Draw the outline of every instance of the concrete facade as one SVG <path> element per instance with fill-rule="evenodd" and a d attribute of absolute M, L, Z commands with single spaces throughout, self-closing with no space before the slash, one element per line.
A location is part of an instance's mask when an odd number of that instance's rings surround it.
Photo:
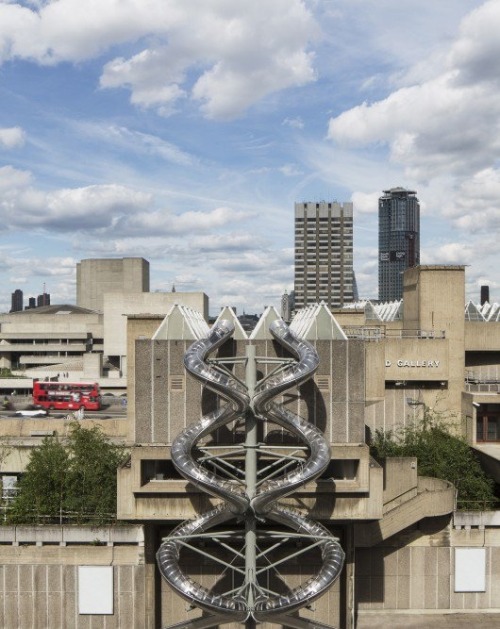
<path fill-rule="evenodd" d="M 466 434 L 472 446 L 477 443 L 477 419 L 485 412 L 500 414 L 500 407 L 496 397 L 500 376 L 500 340 L 500 323 L 495 321 L 466 321 L 464 315 L 465 291 L 465 268 L 461 266 L 417 266 L 404 273 L 404 293 L 401 317 L 394 320 L 375 320 L 368 309 L 334 311 L 335 316 L 350 339 L 364 339 L 367 356 L 367 397 L 366 422 L 369 430 L 394 430 L 401 426 L 412 425 L 422 417 L 425 409 L 431 409 L 434 414 L 455 427 L 458 432 Z"/>
<path fill-rule="evenodd" d="M 35 370 L 50 365 L 77 363 L 85 353 L 92 351 L 103 353 L 103 317 L 96 312 L 70 305 L 55 305 L 0 315 L 0 367 L 14 370 Z M 83 369 L 80 363 L 78 369 Z"/>
<path fill-rule="evenodd" d="M 105 294 L 113 292 L 125 292 L 134 293 L 149 292 L 150 287 L 149 268 L 149 262 L 142 258 L 106 258 L 104 259 L 85 259 L 79 262 L 76 267 L 77 291 L 77 305 L 82 307 L 101 312 L 103 311 L 103 298 Z"/>
<path fill-rule="evenodd" d="M 2 585 L 0 599 L 0 626 L 4 629 L 89 629 L 119 629 L 123 627 L 138 629 L 155 629 L 153 601 L 154 593 L 151 588 L 153 566 L 145 540 L 143 528 L 139 526 L 128 526 L 99 529 L 63 526 L 19 527 L 0 527 L 0 581 Z M 111 566 L 113 587 L 112 614 L 90 614 L 80 613 L 79 599 L 84 585 L 79 579 L 80 567 L 94 567 Z"/>
<path fill-rule="evenodd" d="M 102 299 L 104 312 L 103 321 L 104 354 L 117 364 L 124 377 L 127 373 L 127 316 L 144 313 L 161 315 L 163 319 L 175 304 L 181 304 L 198 311 L 208 320 L 208 296 L 201 292 L 132 292 L 126 291 L 117 291 L 104 294 Z"/>
<path fill-rule="evenodd" d="M 336 311 L 335 315 L 350 338 L 364 338 L 367 355 L 367 367 L 366 426 L 370 432 L 393 430 L 417 424 L 427 411 L 465 437 L 488 472 L 500 484 L 500 404 L 498 397 L 500 390 L 500 322 L 497 317 L 485 318 L 469 305 L 469 316 L 464 316 L 465 270 L 464 266 L 420 266 L 406 271 L 404 278 L 404 296 L 400 314 L 397 318 L 387 320 L 374 318 L 371 308 L 366 305 L 359 309 Z"/>
<path fill-rule="evenodd" d="M 162 320 L 174 304 L 181 304 L 199 311 L 208 320 L 208 297 L 203 293 L 191 292 L 155 293 L 131 293 L 118 291 L 102 296 L 104 313 L 97 312 L 71 305 L 56 305 L 0 315 L 0 368 L 7 368 L 27 379 L 13 382 L 10 378 L 0 379 L 0 390 L 8 394 L 15 390 L 24 392 L 32 389 L 33 378 L 58 377 L 67 381 L 97 381 L 105 392 L 126 393 L 127 387 L 127 316 L 148 313 Z"/>
<path fill-rule="evenodd" d="M 464 321 L 464 268 L 435 266 L 414 268 L 405 274 L 405 308 L 401 318 L 391 321 L 375 320 L 367 309 L 335 312 L 335 320 L 320 307 L 311 318 L 304 336 L 315 345 L 322 361 L 314 378 L 287 396 L 287 406 L 321 427 L 330 442 L 332 464 L 324 475 L 283 502 L 321 522 L 338 536 L 347 556 L 342 576 L 332 589 L 299 616 L 345 629 L 385 626 L 397 627 L 462 626 L 449 624 L 457 614 L 478 628 L 498 619 L 500 608 L 500 522 L 497 514 L 455 512 L 455 489 L 443 481 L 419 477 L 415 458 L 389 459 L 383 468 L 371 459 L 367 442 L 370 431 L 416 424 L 427 406 L 440 413 L 479 450 L 488 447 L 484 454 L 497 461 L 499 444 L 478 441 L 478 421 L 493 416 L 497 407 L 500 329 L 499 322 Z M 64 533 L 33 532 L 25 543 L 20 529 L 0 545 L 3 569 L 15 558 L 17 565 L 5 572 L 3 613 L 40 601 L 41 616 L 48 613 L 45 601 L 54 594 L 54 610 L 61 610 L 60 600 L 67 596 L 67 604 L 57 617 L 74 618 L 75 576 L 78 565 L 113 563 L 116 617 L 76 617 L 74 627 L 161 627 L 201 616 L 199 610 L 191 610 L 160 578 L 153 555 L 165 535 L 180 522 L 213 507 L 219 502 L 181 478 L 171 464 L 170 449 L 173 438 L 184 428 L 218 406 L 216 396 L 185 374 L 182 355 L 196 337 L 177 305 L 167 314 L 131 314 L 127 316 L 128 418 L 108 424 L 108 434 L 131 445 L 129 461 L 118 472 L 118 517 L 126 524 L 135 522 L 144 535 L 144 554 L 118 542 L 112 547 L 91 544 L 92 531 L 74 532 L 73 541 L 84 545 L 72 547 Z M 275 367 L 270 361 L 287 355 L 265 331 L 273 315 L 267 312 L 250 340 L 239 327 L 233 339 L 219 349 L 219 358 L 244 357 L 247 344 L 256 345 L 261 378 Z M 484 564 L 476 576 L 481 583 L 464 592 L 458 585 L 460 574 L 458 558 L 461 551 L 480 551 Z M 41 438 L 31 432 L 54 430 L 53 419 L 2 424 L 12 438 L 34 443 Z M 283 574 L 290 583 L 299 584 L 315 570 L 313 554 L 283 566 Z M 189 575 L 207 586 L 217 581 L 217 568 L 209 560 L 190 563 Z M 241 442 L 244 427 L 236 425 L 234 430 L 220 429 L 215 437 L 217 446 Z M 270 424 L 259 437 L 274 445 L 284 444 L 283 430 Z M 243 365 L 235 360 L 228 368 L 243 379 Z M 34 612 L 24 611 L 28 628 Z"/>
<path fill-rule="evenodd" d="M 500 532 L 498 527 L 469 526 L 465 527 L 455 526 L 456 520 L 445 517 L 423 520 L 417 525 L 408 528 L 376 546 L 366 548 L 358 547 L 356 551 L 357 566 L 356 591 L 358 616 L 376 617 L 376 610 L 396 612 L 405 610 L 409 612 L 440 610 L 444 612 L 476 613 L 480 611 L 500 612 Z M 467 592 L 457 592 L 455 577 L 455 559 L 457 549 L 483 548 L 485 555 L 485 583 L 483 591 Z M 360 626 L 369 626 L 360 622 Z"/>
<path fill-rule="evenodd" d="M 371 565 L 360 568 L 366 554 L 379 553 L 397 535 L 415 529 L 428 520 L 443 529 L 450 530 L 450 518 L 455 506 L 455 489 L 446 482 L 419 478 L 416 459 L 393 460 L 383 469 L 371 458 L 365 440 L 367 409 L 366 399 L 385 399 L 383 364 L 387 356 L 383 344 L 323 336 L 328 329 L 318 310 L 306 336 L 315 345 L 320 357 L 320 366 L 314 378 L 289 396 L 288 407 L 318 425 L 330 440 L 333 465 L 324 475 L 283 502 L 334 529 L 348 555 L 341 580 L 309 610 L 301 610 L 301 617 L 350 629 L 354 628 L 357 616 L 364 610 L 370 611 L 379 594 L 367 599 L 366 588 L 392 587 L 391 574 L 383 572 L 383 587 L 375 578 L 364 588 L 365 568 L 372 579 Z M 180 521 L 192 518 L 216 505 L 218 501 L 197 489 L 178 475 L 170 460 L 170 445 L 174 437 L 189 424 L 214 408 L 216 396 L 185 374 L 182 362 L 184 353 L 195 338 L 186 333 L 188 326 L 161 324 L 168 333 L 147 338 L 147 331 L 154 327 L 156 321 L 129 317 L 129 334 L 135 346 L 134 385 L 134 413 L 130 415 L 132 441 L 138 445 L 132 449 L 129 463 L 118 472 L 118 516 L 124 520 L 147 522 L 152 537 L 160 538 Z M 265 363 L 284 354 L 272 340 L 262 324 L 250 342 L 237 331 L 236 338 L 220 348 L 219 357 L 244 357 L 246 343 L 256 345 L 256 355 L 262 357 L 259 377 L 264 377 L 275 366 Z M 185 613 L 178 598 L 161 582 L 160 622 L 165 625 L 196 617 L 196 611 Z M 301 581 L 312 568 L 313 557 L 293 564 L 284 569 L 295 584 Z M 196 564 L 190 567 L 192 578 L 207 583 L 216 578 L 216 568 L 207 564 L 202 574 Z M 237 426 L 234 432 L 219 430 L 217 437 L 219 444 L 239 442 L 242 437 Z M 280 444 L 283 431 L 270 425 L 262 434 L 261 439 Z M 235 361 L 230 370 L 243 379 L 242 365 Z M 402 590 L 398 605 L 406 607 Z M 349 583 L 356 583 L 356 595 Z"/>
<path fill-rule="evenodd" d="M 153 537 L 160 538 L 179 522 L 208 509 L 218 502 L 179 477 L 170 460 L 170 445 L 174 437 L 189 424 L 213 408 L 217 398 L 184 373 L 183 355 L 195 338 L 179 338 L 173 331 L 183 327 L 162 325 L 170 330 L 166 338 L 140 339 L 135 340 L 135 412 L 133 416 L 133 440 L 139 446 L 132 449 L 130 463 L 119 471 L 118 488 L 118 514 L 123 520 L 148 522 Z M 314 341 L 322 359 L 322 365 L 314 380 L 291 395 L 289 408 L 309 418 L 330 436 L 332 451 L 336 464 L 323 478 L 307 486 L 285 502 L 296 509 L 309 511 L 313 517 L 334 523 L 334 519 L 357 521 L 382 517 L 383 470 L 370 460 L 368 448 L 364 443 L 364 351 L 362 343 L 349 343 L 345 340 L 331 341 L 319 338 Z M 158 581 L 161 591 L 160 621 L 162 626 L 198 616 L 196 611 L 186 614 L 177 596 L 163 583 Z M 308 615 L 319 620 L 327 613 L 329 622 L 341 624 L 346 613 L 340 592 L 344 586 L 339 582 L 319 604 L 321 610 Z M 253 340 L 263 377 L 274 368 L 265 360 L 284 355 L 267 335 Z M 202 566 L 195 564 L 189 567 L 191 578 L 206 583 L 217 578 L 218 567 L 208 563 Z M 237 338 L 220 347 L 219 357 L 243 357 L 248 339 Z M 312 558 L 304 565 L 296 561 L 282 569 L 293 579 L 306 576 L 313 567 Z M 284 437 L 281 428 L 271 426 L 264 430 L 263 439 L 270 443 L 281 444 Z M 233 431 L 219 430 L 219 443 L 237 442 L 242 438 L 244 426 Z M 243 378 L 243 366 L 236 361 L 232 368 L 237 376 Z M 128 321 L 136 336 L 138 327 L 138 318 Z M 343 526 L 338 524 L 338 535 L 345 537 Z M 334 501 L 332 487 L 338 488 Z"/>
<path fill-rule="evenodd" d="M 308 202 L 295 204 L 295 276 L 294 281 L 295 309 L 298 310 L 308 305 L 323 302 L 330 307 L 337 307 L 354 300 L 353 243 L 353 204 L 349 202 L 343 203 L 322 201 L 318 203 Z"/>

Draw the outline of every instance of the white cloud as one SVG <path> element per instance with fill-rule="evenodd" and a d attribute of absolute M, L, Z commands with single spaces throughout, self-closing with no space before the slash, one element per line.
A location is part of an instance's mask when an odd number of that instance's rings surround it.
<path fill-rule="evenodd" d="M 483 85 L 460 86 L 456 81 L 458 74 L 455 70 L 424 84 L 400 89 L 384 100 L 370 105 L 365 103 L 345 112 L 330 122 L 328 136 L 343 146 L 358 146 L 382 141 L 389 145 L 393 161 L 403 164 L 410 176 L 420 180 L 439 174 L 453 172 L 460 175 L 488 165 L 500 149 L 499 129 L 500 104 L 496 98 L 496 89 L 486 94 Z"/>
<path fill-rule="evenodd" d="M 227 252 L 232 251 L 233 255 L 237 255 L 245 251 L 251 251 L 255 250 L 258 244 L 254 235 L 246 233 L 232 233 L 228 235 L 215 234 L 202 236 L 195 238 L 192 243 L 196 251 L 203 255 L 207 252 Z"/>
<path fill-rule="evenodd" d="M 4 228 L 20 230 L 45 229 L 54 232 L 69 232 L 90 233 L 96 230 L 111 230 L 119 217 L 143 210 L 150 205 L 152 199 L 150 195 L 117 184 L 99 185 L 47 192 L 34 188 L 31 184 L 31 174 L 8 166 L 0 169 L 0 187 L 2 194 L 0 201 L 0 216 Z"/>
<path fill-rule="evenodd" d="M 244 4 L 223 0 L 201 0 L 187 3 L 183 0 L 122 0 L 117 7 L 116 0 L 60 0 L 36 5 L 31 9 L 18 3 L 0 4 L 0 61 L 18 58 L 28 59 L 43 64 L 56 64 L 63 61 L 78 62 L 98 56 L 118 44 L 129 43 L 138 45 L 148 39 L 141 51 L 129 58 L 119 57 L 106 63 L 101 79 L 101 87 L 126 87 L 132 91 L 131 102 L 142 107 L 153 107 L 163 114 L 170 114 L 179 100 L 189 97 L 198 103 L 205 115 L 210 118 L 231 118 L 239 115 L 250 106 L 269 94 L 293 86 L 303 85 L 315 79 L 312 54 L 307 50 L 308 43 L 320 32 L 311 14 L 302 0 L 256 0 Z"/>
<path fill-rule="evenodd" d="M 16 272 L 25 273 L 29 276 L 44 277 L 59 277 L 74 278 L 77 260 L 71 257 L 64 257 L 50 256 L 45 258 L 32 257 L 17 261 L 15 266 Z"/>
<path fill-rule="evenodd" d="M 3 147 L 9 149 L 21 147 L 24 145 L 26 137 L 24 130 L 18 127 L 12 127 L 10 128 L 0 128 L 0 149 L 3 145 Z"/>
<path fill-rule="evenodd" d="M 453 219 L 458 227 L 470 233 L 485 233 L 498 232 L 500 228 L 500 169 L 488 168 L 476 173 L 472 177 L 462 182 L 458 189 L 456 197 L 456 204 L 450 207 L 447 214 Z"/>
<path fill-rule="evenodd" d="M 139 38 L 150 32 L 156 23 L 155 31 L 161 32 L 168 28 L 169 23 L 174 12 L 165 10 L 165 4 L 158 0 L 122 0 L 118 11 L 115 0 L 88 0 L 84 3 L 74 0 L 49 1 L 29 9 L 20 3 L 0 4 L 0 59 L 24 58 L 48 65 L 66 61 L 80 61 L 96 56 L 110 46 Z"/>
<path fill-rule="evenodd" d="M 132 236 L 137 237 L 147 235 L 156 236 L 161 235 L 165 237 L 184 235 L 200 232 L 205 232 L 218 229 L 232 224 L 246 217 L 246 213 L 238 211 L 225 207 L 219 207 L 207 212 L 197 211 L 189 211 L 176 215 L 166 210 L 157 210 L 145 212 L 137 212 L 129 216 L 124 214 L 119 217 L 113 224 L 113 233 L 115 237 Z"/>
<path fill-rule="evenodd" d="M 196 163 L 197 159 L 174 144 L 154 135 L 132 130 L 122 126 L 79 121 L 71 124 L 80 134 L 86 138 L 92 137 L 101 142 L 109 144 L 123 151 L 140 155 L 151 155 L 162 159 L 168 162 L 184 166 L 189 166 Z"/>
<path fill-rule="evenodd" d="M 237 223 L 252 216 L 253 212 L 237 210 L 222 205 L 208 211 L 190 210 L 177 214 L 165 209 L 155 209 L 153 195 L 116 184 L 91 185 L 86 187 L 62 189 L 45 192 L 33 186 L 30 173 L 7 166 L 0 169 L 0 217 L 4 229 L 21 231 L 37 229 L 55 233 L 70 233 L 91 235 L 97 241 L 102 240 L 106 247 L 113 246 L 109 239 L 130 239 L 138 244 L 141 238 L 162 239 L 163 244 L 158 245 L 164 256 L 166 243 L 172 251 L 172 241 L 179 241 L 179 237 L 203 233 L 203 238 L 194 249 L 234 249 L 251 247 L 252 238 L 248 235 L 217 235 L 213 232 L 233 226 Z M 180 250 L 186 249 L 185 244 L 173 244 Z M 143 245 L 148 248 L 153 244 L 151 240 Z M 133 243 L 125 246 L 132 249 Z M 191 255 L 195 255 L 188 245 Z"/>
<path fill-rule="evenodd" d="M 357 192 L 353 193 L 352 197 L 352 201 L 355 209 L 356 214 L 374 214 L 378 213 L 378 200 L 381 195 L 381 191 L 371 192 L 372 193 Z"/>
<path fill-rule="evenodd" d="M 498 62 L 500 55 L 500 39 L 496 34 L 494 25 L 500 23 L 500 1 L 490 0 L 464 18 L 456 40 L 450 43 L 448 54 L 444 56 L 440 50 L 439 63 L 444 59 L 446 64 L 441 73 L 423 82 L 395 90 L 384 99 L 373 103 L 364 103 L 344 112 L 329 121 L 328 137 L 341 147 L 387 146 L 392 163 L 403 168 L 405 180 L 411 180 L 418 190 L 431 187 L 433 181 L 440 180 L 445 187 L 441 196 L 443 204 L 434 203 L 430 211 L 452 219 L 456 227 L 465 230 L 478 230 L 481 222 L 488 228 L 497 228 L 499 212 L 494 202 L 494 194 L 498 189 L 498 173 L 495 168 L 500 148 L 500 112 Z M 477 221 L 476 208 L 482 208 L 481 221 Z"/>
<path fill-rule="evenodd" d="M 385 99 L 372 104 L 364 103 L 331 120 L 329 126 L 329 137 L 341 144 L 360 145 L 379 141 L 389 143 L 396 160 L 423 167 L 419 160 L 423 152 L 428 157 L 429 149 L 433 149 L 434 155 L 444 158 L 455 157 L 455 166 L 462 163 L 458 156 L 466 147 L 482 148 L 483 159 L 487 160 L 499 146 L 489 138 L 493 125 L 497 127 L 500 104 L 489 100 L 488 95 L 493 96 L 493 86 L 483 81 L 498 81 L 497 73 L 490 72 L 500 53 L 500 44 L 497 37 L 493 47 L 490 37 L 482 37 L 491 31 L 491 20 L 500 20 L 500 3 L 490 1 L 464 19 L 460 36 L 450 50 L 448 68 L 440 76 L 420 84 L 402 88 L 392 93 Z M 483 70 L 480 77 L 470 71 L 471 66 L 475 68 L 477 57 L 489 71 Z M 434 168 L 434 164 L 428 166 L 430 172 Z"/>
<path fill-rule="evenodd" d="M 474 247 L 472 244 L 466 245 L 462 242 L 450 242 L 441 245 L 441 247 L 423 248 L 421 252 L 421 260 L 422 264 L 457 264 L 461 265 L 466 264 L 470 264 L 474 255 Z"/>
<path fill-rule="evenodd" d="M 484 5 L 473 11 L 463 20 L 460 36 L 452 48 L 449 55 L 449 65 L 459 69 L 458 81 L 463 84 L 468 83 L 474 84 L 485 81 L 492 81 L 500 85 L 500 77 L 498 71 L 498 60 L 500 53 L 500 39 L 498 35 L 498 26 L 500 18 L 500 7 L 497 0 L 489 0 Z"/>
<path fill-rule="evenodd" d="M 31 181 L 31 173 L 17 169 L 9 165 L 7 166 L 0 167 L 0 189 L 3 199 L 17 193 L 16 191 L 20 188 L 25 188 Z"/>

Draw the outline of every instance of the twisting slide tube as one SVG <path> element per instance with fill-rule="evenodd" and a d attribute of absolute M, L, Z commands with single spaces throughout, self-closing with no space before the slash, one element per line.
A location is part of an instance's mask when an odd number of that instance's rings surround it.
<path fill-rule="evenodd" d="M 192 448 L 200 439 L 240 416 L 246 411 L 249 405 L 248 393 L 238 381 L 226 373 L 206 363 L 206 357 L 232 336 L 235 327 L 228 321 L 223 320 L 213 327 L 208 337 L 197 341 L 189 348 L 184 357 L 184 366 L 197 379 L 201 381 L 228 401 L 228 404 L 205 416 L 198 422 L 190 426 L 173 440 L 171 451 L 172 460 L 180 474 L 208 493 L 221 498 L 229 504 L 232 512 L 243 513 L 248 507 L 249 501 L 243 490 L 232 483 L 219 478 L 198 464 L 192 456 Z"/>
<path fill-rule="evenodd" d="M 310 456 L 305 465 L 295 472 L 277 481 L 271 481 L 264 491 L 258 494 L 252 501 L 252 506 L 256 513 L 261 514 L 269 510 L 275 501 L 294 492 L 297 488 L 318 477 L 326 468 L 330 461 L 330 448 L 321 431 L 312 424 L 272 401 L 276 397 L 293 386 L 299 386 L 313 375 L 319 364 L 318 354 L 309 343 L 296 337 L 281 319 L 270 325 L 270 330 L 276 340 L 297 357 L 298 362 L 288 367 L 278 375 L 263 381 L 258 385 L 253 401 L 254 410 L 258 416 L 272 420 L 304 440 L 310 449 Z"/>
<path fill-rule="evenodd" d="M 330 461 L 330 448 L 319 428 L 272 401 L 276 397 L 291 387 L 300 385 L 313 375 L 319 363 L 319 358 L 313 346 L 293 334 L 283 321 L 279 320 L 270 325 L 270 330 L 276 340 L 296 357 L 298 361 L 273 378 L 262 381 L 253 400 L 254 409 L 257 414 L 272 420 L 302 438 L 309 446 L 310 456 L 305 465 L 277 481 L 270 481 L 267 487 L 252 500 L 252 506 L 257 514 L 266 514 L 269 519 L 285 525 L 297 531 L 305 531 L 320 541 L 323 564 L 318 574 L 303 585 L 282 596 L 271 596 L 257 602 L 254 615 L 257 620 L 265 620 L 275 615 L 281 615 L 293 612 L 319 597 L 330 587 L 340 574 L 343 566 L 345 555 L 338 541 L 325 527 L 306 518 L 297 512 L 282 507 L 276 504 L 277 500 L 294 492 L 297 488 L 318 477 L 326 468 Z"/>
<path fill-rule="evenodd" d="M 171 453 L 173 463 L 182 476 L 209 493 L 224 500 L 226 504 L 215 508 L 192 521 L 185 522 L 175 529 L 162 544 L 157 554 L 157 560 L 160 571 L 169 584 L 184 598 L 192 602 L 205 611 L 216 614 L 225 613 L 234 621 L 245 620 L 247 614 L 245 602 L 236 598 L 213 594 L 206 588 L 196 583 L 182 571 L 179 565 L 179 555 L 184 540 L 204 532 L 234 517 L 234 513 L 242 513 L 248 508 L 249 500 L 235 485 L 221 479 L 198 464 L 193 457 L 192 450 L 195 444 L 205 436 L 220 427 L 232 421 L 247 410 L 249 402 L 248 395 L 242 385 L 225 373 L 206 363 L 207 357 L 233 335 L 234 327 L 230 322 L 223 320 L 213 327 L 208 337 L 197 341 L 186 352 L 184 362 L 186 369 L 196 378 L 228 400 L 228 404 L 205 416 L 198 422 L 190 426 L 173 441 Z"/>
<path fill-rule="evenodd" d="M 321 524 L 311 521 L 295 510 L 281 506 L 277 501 L 318 477 L 331 461 L 329 444 L 317 427 L 274 401 L 288 389 L 300 385 L 313 375 L 318 366 L 319 358 L 313 346 L 297 336 L 281 321 L 275 321 L 269 328 L 275 339 L 295 357 L 296 363 L 287 363 L 281 370 L 253 386 L 256 376 L 250 376 L 252 400 L 246 387 L 227 372 L 208 362 L 208 356 L 230 338 L 234 329 L 228 321 L 222 321 L 213 327 L 208 337 L 196 341 L 187 351 L 184 359 L 185 367 L 193 376 L 222 397 L 227 403 L 183 431 L 172 443 L 172 461 L 182 475 L 204 491 L 222 500 L 223 504 L 191 521 L 184 522 L 164 540 L 157 554 L 158 566 L 166 581 L 182 596 L 210 615 L 214 625 L 226 622 L 263 621 L 278 622 L 303 629 L 309 627 L 308 621 L 292 614 L 323 594 L 339 576 L 344 562 L 344 553 L 337 539 Z M 206 436 L 245 414 L 247 421 L 247 440 L 243 447 L 246 453 L 245 482 L 238 482 L 234 476 L 222 476 L 211 471 L 197 461 L 193 452 L 197 443 Z M 181 548 L 193 546 L 190 540 L 211 537 L 213 541 L 221 540 L 221 548 L 232 553 L 233 560 L 220 560 L 226 574 L 232 570 L 241 583 L 222 593 L 203 587 L 185 574 L 180 565 Z M 285 543 L 284 538 L 295 537 L 305 540 L 320 551 L 321 566 L 317 574 L 298 587 L 291 589 L 285 586 L 278 592 L 269 589 L 266 579 L 279 572 L 276 567 L 284 560 L 279 558 L 274 565 L 269 558 L 272 548 Z M 264 444 L 258 444 L 249 432 L 258 420 L 269 420 L 295 435 L 308 446 L 309 458 L 300 460 L 291 471 L 287 461 L 280 475 L 267 474 L 269 452 Z M 209 626 L 210 620 L 205 617 L 181 625 L 190 629 L 198 629 Z M 231 519 L 244 524 L 244 530 L 221 531 L 220 526 Z M 270 521 L 294 532 L 292 534 L 269 530 Z M 231 539 L 244 539 L 243 548 L 230 547 Z M 266 551 L 261 548 L 259 540 L 270 545 Z M 258 462 L 260 454 L 264 457 L 261 469 Z M 249 362 L 254 352 L 247 353 Z M 200 553 L 207 557 L 207 550 Z M 217 532 L 207 533 L 211 528 Z"/>

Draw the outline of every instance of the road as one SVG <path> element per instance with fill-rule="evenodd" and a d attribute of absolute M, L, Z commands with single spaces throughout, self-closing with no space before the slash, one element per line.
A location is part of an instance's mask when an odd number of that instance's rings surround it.
<path fill-rule="evenodd" d="M 115 409 L 104 409 L 100 411 L 87 411 L 84 415 L 84 419 L 91 419 L 100 420 L 126 418 L 127 416 L 127 408 L 117 408 Z M 0 419 L 43 419 L 47 417 L 55 419 L 62 419 L 72 414 L 72 411 L 62 412 L 64 411 L 53 411 L 48 415 L 40 417 L 24 417 L 16 414 L 16 411 L 10 410 L 5 411 L 0 409 Z"/>

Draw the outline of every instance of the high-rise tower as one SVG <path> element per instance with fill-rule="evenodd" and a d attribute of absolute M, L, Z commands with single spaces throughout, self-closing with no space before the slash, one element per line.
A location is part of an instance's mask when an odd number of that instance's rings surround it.
<path fill-rule="evenodd" d="M 11 295 L 11 308 L 10 312 L 18 312 L 23 310 L 23 291 L 20 289 L 16 289 Z"/>
<path fill-rule="evenodd" d="M 420 264 L 420 206 L 415 192 L 399 187 L 384 191 L 384 196 L 379 198 L 379 300 L 384 302 L 402 299 L 403 294 L 403 273 L 406 269 Z"/>
<path fill-rule="evenodd" d="M 343 203 L 325 201 L 317 203 L 309 202 L 295 203 L 295 309 L 300 309 L 310 304 L 324 302 L 330 307 L 341 307 L 344 303 L 353 302 L 353 204 L 349 202 Z"/>

